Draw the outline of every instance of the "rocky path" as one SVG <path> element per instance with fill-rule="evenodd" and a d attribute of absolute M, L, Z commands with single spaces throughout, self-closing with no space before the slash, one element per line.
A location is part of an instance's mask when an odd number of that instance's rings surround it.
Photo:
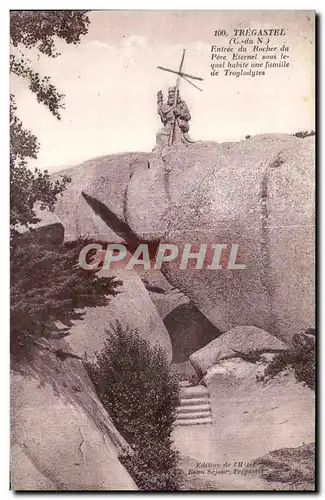
<path fill-rule="evenodd" d="M 210 397 L 208 388 L 202 385 L 191 387 L 189 382 L 181 382 L 180 395 L 180 404 L 177 410 L 177 416 L 173 433 L 174 442 L 175 446 L 180 453 L 180 465 L 184 475 L 184 482 L 182 490 L 213 490 L 211 491 L 234 490 L 240 491 L 247 490 L 264 490 L 268 488 L 266 482 L 255 476 L 246 477 L 233 474 L 221 475 L 210 474 L 207 468 L 201 468 L 198 464 L 208 463 L 215 464 L 223 460 L 218 452 L 217 447 L 217 440 L 215 434 L 216 430 L 212 424 L 212 417 Z"/>

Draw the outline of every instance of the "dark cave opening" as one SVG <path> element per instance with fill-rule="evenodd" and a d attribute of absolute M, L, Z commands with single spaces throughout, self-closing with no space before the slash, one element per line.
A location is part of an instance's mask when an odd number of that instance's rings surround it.
<path fill-rule="evenodd" d="M 213 340 L 221 335 L 221 332 L 213 325 L 210 322 L 202 312 L 198 310 L 192 302 L 179 305 L 164 318 L 164 323 L 169 333 L 173 349 L 173 354 L 172 363 L 181 363 L 187 361 L 192 353 L 203 347 Z"/>

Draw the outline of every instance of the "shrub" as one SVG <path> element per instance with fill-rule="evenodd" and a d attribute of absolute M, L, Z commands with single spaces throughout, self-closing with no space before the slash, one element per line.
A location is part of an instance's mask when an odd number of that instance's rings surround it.
<path fill-rule="evenodd" d="M 150 346 L 139 334 L 137 330 L 124 329 L 118 322 L 112 328 L 101 352 L 96 353 L 97 358 L 95 363 L 86 364 L 90 376 L 93 381 L 99 396 L 105 408 L 110 415 L 116 427 L 129 444 L 132 451 L 126 451 L 119 456 L 120 460 L 125 466 L 141 490 L 179 490 L 180 472 L 177 467 L 178 453 L 172 446 L 171 432 L 179 400 L 179 389 L 176 377 L 170 372 L 168 362 L 164 350 L 158 346 Z"/>
<path fill-rule="evenodd" d="M 241 352 L 234 349 L 232 349 L 235 354 L 239 357 L 245 361 L 255 364 L 260 360 L 262 352 L 258 350 L 251 349 L 246 352 Z"/>
<path fill-rule="evenodd" d="M 293 338 L 294 349 L 283 350 L 284 351 L 276 355 L 266 368 L 264 374 L 260 379 L 262 381 L 266 381 L 274 378 L 275 376 L 288 368 L 293 368 L 297 382 L 304 382 L 310 389 L 315 390 L 315 344 L 314 340 L 311 336 L 316 334 L 314 329 L 309 329 L 305 332 L 310 336 L 296 335 Z"/>
<path fill-rule="evenodd" d="M 251 466 L 258 469 L 262 478 L 268 481 L 283 483 L 290 485 L 290 491 L 294 486 L 298 489 L 305 489 L 304 486 L 313 485 L 315 472 L 315 443 L 310 443 L 294 448 L 283 448 L 269 452 L 263 456 L 250 462 Z"/>
<path fill-rule="evenodd" d="M 112 277 L 100 279 L 94 271 L 86 271 L 77 264 L 80 251 L 90 241 L 83 238 L 56 246 L 43 242 L 38 241 L 37 232 L 31 231 L 29 239 L 14 237 L 12 242 L 10 266 L 11 276 L 11 301 L 10 305 L 11 319 L 11 352 L 15 357 L 26 356 L 29 348 L 33 341 L 40 337 L 57 336 L 64 336 L 68 334 L 74 320 L 83 318 L 85 307 L 94 307 L 106 305 L 110 299 L 118 295 L 118 288 L 123 283 Z M 61 322 L 61 328 L 57 328 L 57 322 Z M 35 240 L 31 238 L 34 234 Z"/>
<path fill-rule="evenodd" d="M 304 138 L 310 136 L 314 136 L 316 134 L 315 131 L 311 130 L 312 131 L 304 130 L 302 131 L 300 131 L 293 134 L 293 136 L 299 137 L 300 138 Z"/>

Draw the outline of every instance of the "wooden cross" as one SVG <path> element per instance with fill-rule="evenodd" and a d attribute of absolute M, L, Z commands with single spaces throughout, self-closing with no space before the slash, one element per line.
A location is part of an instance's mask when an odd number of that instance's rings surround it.
<path fill-rule="evenodd" d="M 185 73 L 182 71 L 185 55 L 186 49 L 183 49 L 183 51 L 182 56 L 178 72 L 164 67 L 158 66 L 157 67 L 158 69 L 176 74 L 177 76 L 175 94 L 173 108 L 175 109 L 177 102 L 179 90 L 180 80 L 182 78 L 199 90 L 202 91 L 202 89 L 201 89 L 188 79 L 190 79 L 202 81 L 204 80 L 202 78 Z M 175 121 L 176 123 L 175 119 L 173 123 L 173 128 L 172 132 L 170 136 L 169 144 L 172 145 L 173 143 L 175 131 Z"/>

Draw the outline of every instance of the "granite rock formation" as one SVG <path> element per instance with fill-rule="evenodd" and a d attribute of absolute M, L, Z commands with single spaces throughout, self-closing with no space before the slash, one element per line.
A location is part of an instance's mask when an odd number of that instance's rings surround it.
<path fill-rule="evenodd" d="M 248 141 L 221 144 L 200 142 L 181 150 L 171 150 L 164 163 L 157 154 L 134 153 L 98 158 L 63 172 L 73 179 L 58 204 L 56 212 L 64 225 L 69 239 L 81 234 L 112 242 L 129 239 L 153 242 L 161 241 L 181 244 L 185 242 L 239 244 L 246 270 L 201 270 L 198 274 L 188 270 L 180 270 L 174 262 L 163 265 L 162 270 L 170 283 L 185 293 L 216 328 L 223 332 L 236 326 L 251 325 L 264 329 L 286 341 L 290 341 L 295 332 L 314 325 L 314 137 L 301 138 L 279 134 L 255 136 Z M 86 200 L 82 193 L 92 197 Z M 124 233 L 127 226 L 129 234 Z"/>
<path fill-rule="evenodd" d="M 81 360 L 76 357 L 64 340 L 48 342 L 44 339 L 39 339 L 27 363 L 14 368 L 11 378 L 11 488 L 16 491 L 41 490 L 137 490 L 135 483 L 118 459 L 118 453 L 129 446 L 119 433 L 98 398 Z"/>

